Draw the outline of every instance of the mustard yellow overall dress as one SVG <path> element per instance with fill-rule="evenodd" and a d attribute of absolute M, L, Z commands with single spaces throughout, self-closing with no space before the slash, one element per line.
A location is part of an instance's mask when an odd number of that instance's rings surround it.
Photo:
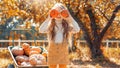
<path fill-rule="evenodd" d="M 59 43 L 57 44 L 52 41 L 51 40 L 49 44 L 48 55 L 48 63 L 49 65 L 56 64 L 69 64 L 69 60 L 68 49 L 68 44 L 65 40 L 63 43 Z"/>

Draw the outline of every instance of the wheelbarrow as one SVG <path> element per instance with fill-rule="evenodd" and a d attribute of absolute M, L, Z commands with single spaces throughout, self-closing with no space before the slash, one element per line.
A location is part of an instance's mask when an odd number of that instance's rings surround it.
<path fill-rule="evenodd" d="M 11 49 L 15 46 L 8 46 L 8 49 L 13 60 L 15 64 L 16 65 L 12 64 L 10 64 L 9 63 L 8 68 L 48 68 L 48 65 L 41 65 L 29 66 L 24 66 L 18 65 L 13 54 L 12 55 Z"/>

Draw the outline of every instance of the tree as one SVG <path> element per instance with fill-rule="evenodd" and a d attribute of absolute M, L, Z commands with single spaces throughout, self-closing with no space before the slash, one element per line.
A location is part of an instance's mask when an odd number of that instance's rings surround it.
<path fill-rule="evenodd" d="M 81 2 L 83 1 L 76 0 L 72 3 L 76 4 L 76 7 L 73 8 L 70 3 L 67 4 L 69 9 L 69 10 L 74 18 L 78 23 L 82 30 L 84 35 L 84 39 L 87 41 L 88 45 L 90 48 L 92 56 L 92 58 L 96 58 L 104 55 L 102 55 L 102 50 L 100 49 L 101 43 L 105 35 L 112 24 L 114 22 L 115 25 L 115 21 L 114 21 L 117 16 L 116 14 L 117 14 L 120 8 L 120 4 L 119 6 L 116 2 L 118 1 L 115 2 L 107 0 L 102 0 L 104 1 L 98 0 L 99 1 L 93 0 L 95 1 L 88 1 L 88 0 Z M 104 27 L 100 25 L 101 23 L 101 20 L 106 21 L 104 22 L 108 22 L 106 24 L 102 24 L 102 25 L 106 25 Z M 109 7 L 111 11 L 107 11 L 107 10 Z M 75 9 L 76 8 L 77 11 L 75 12 L 74 13 Z M 83 9 L 80 9 L 81 5 Z M 97 9 L 99 12 L 96 12 Z M 100 12 L 102 15 L 99 15 Z M 83 3 L 82 5 L 79 3 Z M 104 9 L 99 8 L 101 7 Z M 79 15 L 81 14 L 84 16 Z M 106 15 L 109 14 L 109 16 Z M 100 28 L 103 27 L 102 29 Z M 96 4 L 93 4 L 94 3 Z M 100 7 L 97 7 L 98 6 Z M 82 12 L 83 11 L 85 12 Z M 101 18 L 102 17 L 104 18 Z"/>

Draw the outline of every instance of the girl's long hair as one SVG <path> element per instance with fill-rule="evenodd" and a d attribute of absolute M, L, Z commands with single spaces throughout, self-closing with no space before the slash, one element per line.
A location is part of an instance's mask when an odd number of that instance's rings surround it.
<path fill-rule="evenodd" d="M 51 23 L 49 27 L 49 32 L 51 40 L 54 40 L 56 34 L 55 30 L 56 22 L 55 24 L 55 19 L 52 19 Z M 68 38 L 68 33 L 69 29 L 68 31 L 69 27 L 67 21 L 63 19 L 62 22 L 62 26 L 64 31 L 63 34 L 63 38 L 66 39 Z"/>

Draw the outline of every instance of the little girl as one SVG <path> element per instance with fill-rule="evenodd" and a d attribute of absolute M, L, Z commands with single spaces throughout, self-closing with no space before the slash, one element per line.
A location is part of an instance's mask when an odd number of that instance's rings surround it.
<path fill-rule="evenodd" d="M 69 64 L 68 49 L 68 45 L 70 45 L 70 42 L 69 42 L 71 38 L 71 36 L 74 32 L 75 33 L 79 32 L 80 29 L 77 23 L 72 17 L 67 9 L 64 5 L 60 3 L 56 3 L 53 7 L 49 12 L 48 17 L 41 25 L 39 30 L 41 34 L 42 33 L 47 33 L 48 37 L 49 44 L 48 57 L 48 62 L 49 68 L 57 68 L 57 65 L 59 65 L 59 68 L 67 68 L 67 64 Z"/>

